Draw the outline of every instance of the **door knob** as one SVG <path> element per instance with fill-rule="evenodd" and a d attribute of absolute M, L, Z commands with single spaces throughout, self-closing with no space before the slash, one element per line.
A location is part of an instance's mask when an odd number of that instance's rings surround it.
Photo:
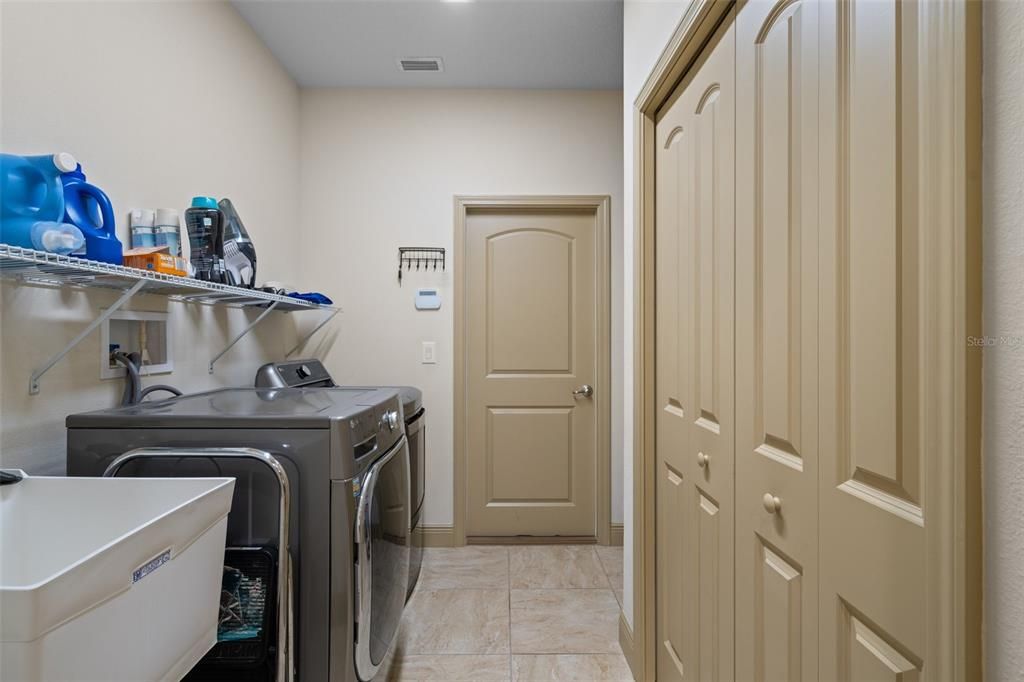
<path fill-rule="evenodd" d="M 765 493 L 762 499 L 763 505 L 766 511 L 771 514 L 775 514 L 781 510 L 781 502 L 780 498 L 769 493 Z"/>
<path fill-rule="evenodd" d="M 697 462 L 699 467 L 704 468 L 709 464 L 710 457 L 706 454 L 702 452 L 698 452 L 697 457 Z"/>
<path fill-rule="evenodd" d="M 589 398 L 593 396 L 594 391 L 593 387 L 587 384 L 584 384 L 578 388 L 573 391 L 573 397 L 582 396 L 586 398 Z"/>

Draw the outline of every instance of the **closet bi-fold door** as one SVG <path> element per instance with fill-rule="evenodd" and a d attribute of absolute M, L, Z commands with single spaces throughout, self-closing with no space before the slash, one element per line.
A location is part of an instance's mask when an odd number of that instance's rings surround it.
<path fill-rule="evenodd" d="M 963 639 L 974 635 L 953 618 L 964 569 L 952 533 L 962 509 L 954 509 L 955 465 L 964 457 L 958 391 L 964 391 L 962 296 L 964 257 L 964 126 L 962 64 L 966 3 L 883 0 L 788 0 L 766 3 L 753 0 L 737 16 L 737 409 L 736 586 L 737 680 L 953 680 L 965 669 Z"/>
<path fill-rule="evenodd" d="M 692 69 L 656 123 L 656 266 L 657 526 L 657 680 L 733 681 L 734 373 L 733 341 L 734 309 L 734 29 L 727 19 L 701 63 Z"/>
<path fill-rule="evenodd" d="M 958 514 L 951 491 L 959 484 L 953 468 L 963 457 L 963 423 L 957 421 L 956 401 L 962 400 L 964 371 L 957 358 L 965 345 L 957 289 L 964 281 L 955 269 L 964 256 L 960 175 L 964 162 L 963 120 L 962 40 L 967 3 L 848 0 L 821 4 L 821 143 L 819 407 L 820 491 L 820 678 L 836 680 L 953 680 L 965 639 L 973 636 L 950 618 L 954 600 L 964 598 L 952 577 L 963 568 L 952 538 Z"/>
<path fill-rule="evenodd" d="M 819 3 L 815 0 L 772 2 L 752 0 L 737 15 L 736 224 L 736 679 L 778 682 L 818 679 L 818 413 L 817 379 L 819 179 L 818 152 Z"/>

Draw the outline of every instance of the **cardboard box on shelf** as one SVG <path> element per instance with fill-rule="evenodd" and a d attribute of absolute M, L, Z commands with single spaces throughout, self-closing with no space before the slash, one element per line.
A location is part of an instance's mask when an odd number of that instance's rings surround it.
<path fill-rule="evenodd" d="M 168 246 L 162 246 L 133 248 L 124 252 L 124 266 L 157 272 L 170 275 L 187 276 L 187 267 L 183 258 L 170 255 Z"/>

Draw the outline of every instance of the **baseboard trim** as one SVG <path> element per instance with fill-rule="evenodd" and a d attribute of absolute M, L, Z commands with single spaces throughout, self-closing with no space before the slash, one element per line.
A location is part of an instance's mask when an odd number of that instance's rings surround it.
<path fill-rule="evenodd" d="M 574 545 L 597 544 L 596 538 L 592 536 L 471 536 L 466 538 L 466 545 Z"/>
<path fill-rule="evenodd" d="M 471 545 L 477 544 L 532 545 L 555 544 L 597 544 L 597 539 L 591 536 L 480 536 L 466 538 L 466 544 Z M 443 548 L 456 546 L 454 528 L 449 525 L 422 526 L 423 547 Z M 612 523 L 609 536 L 611 546 L 624 546 L 624 529 L 622 523 Z"/>
<path fill-rule="evenodd" d="M 632 630 L 626 620 L 624 612 L 620 612 L 619 629 L 619 641 L 620 647 L 633 676 L 634 680 L 640 680 L 643 678 L 637 675 L 634 652 L 634 643 Z"/>
<path fill-rule="evenodd" d="M 422 526 L 423 546 L 430 548 L 442 548 L 455 546 L 454 537 L 454 530 L 452 526 L 442 526 Z"/>
<path fill-rule="evenodd" d="M 621 523 L 612 523 L 610 527 L 609 542 L 610 546 L 624 546 L 624 525 Z"/>

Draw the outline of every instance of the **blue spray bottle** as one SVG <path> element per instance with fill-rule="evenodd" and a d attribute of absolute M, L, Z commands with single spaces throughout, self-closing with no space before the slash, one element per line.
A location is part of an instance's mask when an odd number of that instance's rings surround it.
<path fill-rule="evenodd" d="M 76 225 L 85 237 L 85 257 L 89 259 L 119 265 L 123 263 L 123 246 L 116 236 L 116 224 L 112 205 L 106 194 L 96 186 L 89 184 L 80 164 L 74 170 L 61 174 L 61 180 L 63 185 L 65 208 L 65 222 Z"/>

